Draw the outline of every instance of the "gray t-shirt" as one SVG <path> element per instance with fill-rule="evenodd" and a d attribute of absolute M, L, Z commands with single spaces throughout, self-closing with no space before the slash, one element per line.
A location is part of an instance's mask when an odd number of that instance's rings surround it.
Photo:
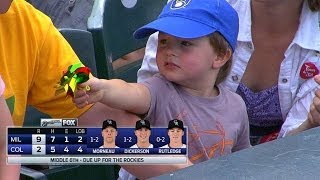
<path fill-rule="evenodd" d="M 151 104 L 150 109 L 145 119 L 149 120 L 153 127 L 167 127 L 170 120 L 175 119 L 179 119 L 183 121 L 185 126 L 188 126 L 188 153 L 189 159 L 194 163 L 198 163 L 213 158 L 228 154 L 235 151 L 250 147 L 249 136 L 249 123 L 245 104 L 240 96 L 220 86 L 218 86 L 220 92 L 218 96 L 209 98 L 192 96 L 177 85 L 165 79 L 162 75 L 157 74 L 142 83 L 147 86 L 151 94 Z M 132 174 L 128 173 L 125 169 L 121 168 L 119 172 L 119 180 L 134 180 L 135 178 Z"/>
<path fill-rule="evenodd" d="M 150 109 L 145 119 L 149 120 L 154 127 L 166 127 L 171 119 L 179 119 L 183 121 L 184 125 L 188 127 L 188 155 L 190 160 L 194 163 L 201 162 L 213 158 L 228 154 L 245 148 L 250 147 L 249 136 L 249 123 L 245 104 L 239 95 L 236 94 L 221 86 L 218 86 L 219 90 L 219 95 L 215 97 L 204 97 L 194 96 L 185 91 L 178 85 L 167 80 L 162 76 L 156 73 L 156 75 L 142 83 L 147 86 L 151 94 L 151 104 Z"/>

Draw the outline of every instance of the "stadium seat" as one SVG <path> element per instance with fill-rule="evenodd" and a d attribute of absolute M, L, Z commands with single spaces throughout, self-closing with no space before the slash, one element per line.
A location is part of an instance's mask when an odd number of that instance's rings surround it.
<path fill-rule="evenodd" d="M 97 75 L 96 64 L 92 35 L 89 31 L 82 30 L 76 29 L 62 28 L 58 30 L 60 31 L 60 32 L 69 43 L 78 56 L 82 63 L 91 69 L 92 74 L 96 76 Z"/>
<path fill-rule="evenodd" d="M 97 67 L 98 77 L 107 79 L 118 78 L 131 82 L 136 82 L 137 78 L 137 72 L 141 65 L 142 60 L 139 60 L 124 66 L 118 69 L 114 70 L 112 64 L 116 60 L 129 53 L 144 47 L 148 38 L 137 40 L 133 38 L 133 32 L 138 28 L 148 23 L 156 18 L 160 13 L 167 0 L 120 0 L 98 0 L 100 1 L 95 1 L 92 12 L 88 20 L 88 30 L 92 33 L 93 37 L 96 61 Z"/>

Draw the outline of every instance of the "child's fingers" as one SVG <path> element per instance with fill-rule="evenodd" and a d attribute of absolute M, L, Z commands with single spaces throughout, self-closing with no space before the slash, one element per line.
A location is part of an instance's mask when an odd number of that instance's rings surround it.
<path fill-rule="evenodd" d="M 74 93 L 74 98 L 78 98 L 84 96 L 88 95 L 87 94 L 85 89 L 76 89 Z"/>
<path fill-rule="evenodd" d="M 81 83 L 76 86 L 80 89 L 85 89 L 86 87 L 90 87 L 90 83 L 88 82 L 83 82 L 85 83 Z"/>
<path fill-rule="evenodd" d="M 81 89 L 86 88 L 93 86 L 94 86 L 94 85 L 98 80 L 98 79 L 92 76 L 88 81 L 78 84 L 78 87 L 83 88 Z"/>
<path fill-rule="evenodd" d="M 88 105 L 88 102 L 86 100 L 85 102 L 78 104 L 76 103 L 77 108 L 81 109 L 82 108 L 83 108 Z"/>
<path fill-rule="evenodd" d="M 100 101 L 102 97 L 101 92 L 97 91 L 99 92 L 88 92 L 89 96 L 88 94 L 88 99 L 87 100 L 88 104 L 90 104 L 95 103 Z"/>
<path fill-rule="evenodd" d="M 76 92 L 74 94 L 74 98 L 72 100 L 75 104 L 77 107 L 78 108 L 82 108 L 86 106 L 87 104 L 88 106 L 88 99 L 89 97 L 84 90 L 76 90 Z"/>
<path fill-rule="evenodd" d="M 73 102 L 76 104 L 81 104 L 88 101 L 88 95 L 82 95 L 84 96 L 80 96 L 73 98 Z"/>

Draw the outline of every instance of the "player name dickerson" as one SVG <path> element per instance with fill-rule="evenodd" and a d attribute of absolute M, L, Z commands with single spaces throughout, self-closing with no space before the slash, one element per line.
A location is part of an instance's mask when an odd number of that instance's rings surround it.
<path fill-rule="evenodd" d="M 150 153 L 149 149 L 142 149 L 136 148 L 138 149 L 133 148 L 135 149 L 124 149 L 124 153 L 135 154 L 141 154 L 139 153 L 149 154 Z"/>

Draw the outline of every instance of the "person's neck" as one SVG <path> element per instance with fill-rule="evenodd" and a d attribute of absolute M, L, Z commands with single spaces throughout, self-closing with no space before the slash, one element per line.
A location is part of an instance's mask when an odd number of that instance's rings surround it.
<path fill-rule="evenodd" d="M 182 86 L 183 89 L 190 94 L 194 96 L 207 97 L 214 97 L 219 95 L 219 89 L 215 86 L 204 89 L 198 89 Z"/>
<path fill-rule="evenodd" d="M 219 95 L 219 90 L 215 85 L 216 77 L 218 75 L 213 76 L 207 76 L 210 78 L 190 81 L 182 82 L 179 83 L 180 87 L 190 94 L 194 96 L 207 97 L 214 97 L 218 95 Z"/>
<path fill-rule="evenodd" d="M 150 144 L 149 142 L 138 142 L 137 145 L 139 148 L 149 148 Z"/>
<path fill-rule="evenodd" d="M 170 142 L 169 145 L 170 148 L 181 148 L 183 144 L 181 142 L 177 143 L 173 142 Z"/>
<path fill-rule="evenodd" d="M 276 36 L 280 36 L 284 33 L 290 31 L 296 31 L 299 24 L 300 15 L 302 8 L 304 0 L 293 0 L 295 1 L 289 0 L 251 0 L 252 23 L 252 28 L 259 32 L 270 34 L 274 37 Z"/>
<path fill-rule="evenodd" d="M 102 146 L 105 148 L 114 148 L 116 146 L 115 143 L 109 144 L 111 143 L 106 143 Z"/>

